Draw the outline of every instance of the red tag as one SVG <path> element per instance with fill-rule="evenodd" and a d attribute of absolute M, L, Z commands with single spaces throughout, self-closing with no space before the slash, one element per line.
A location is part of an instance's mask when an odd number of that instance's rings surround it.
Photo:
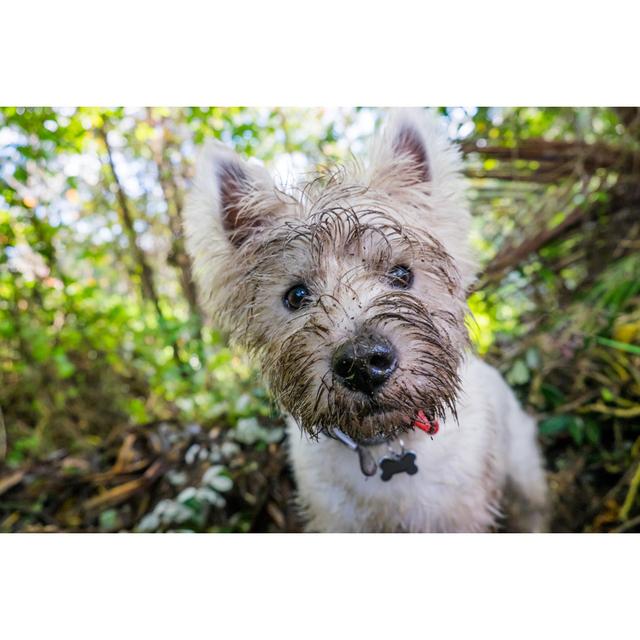
<path fill-rule="evenodd" d="M 413 424 L 414 427 L 422 430 L 426 433 L 433 436 L 438 433 L 439 429 L 439 424 L 437 419 L 432 422 L 428 419 L 422 410 L 420 410 L 416 419 Z"/>

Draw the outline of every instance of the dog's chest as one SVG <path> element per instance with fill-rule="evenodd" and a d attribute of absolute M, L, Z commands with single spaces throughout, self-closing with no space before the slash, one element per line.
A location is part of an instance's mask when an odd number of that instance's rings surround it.
<path fill-rule="evenodd" d="M 469 428 L 455 424 L 443 424 L 441 431 L 434 439 L 420 431 L 404 438 L 405 449 L 414 453 L 417 472 L 409 473 L 400 470 L 385 481 L 381 478 L 385 466 L 383 462 L 375 476 L 367 477 L 362 474 L 356 454 L 339 443 L 329 439 L 313 442 L 307 440 L 294 422 L 290 420 L 289 447 L 303 505 L 307 512 L 310 530 L 331 531 L 391 531 L 482 531 L 492 528 L 498 513 L 497 508 L 503 477 L 486 442 L 490 434 L 476 429 L 477 425 L 469 424 Z M 394 458 L 401 448 L 395 442 L 390 452 L 385 445 L 371 448 L 371 454 L 378 460 Z"/>

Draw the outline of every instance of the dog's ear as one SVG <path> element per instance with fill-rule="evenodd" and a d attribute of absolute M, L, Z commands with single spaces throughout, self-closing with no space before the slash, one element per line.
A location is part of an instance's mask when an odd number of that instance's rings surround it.
<path fill-rule="evenodd" d="M 403 190 L 420 191 L 426 193 L 433 193 L 437 191 L 451 191 L 449 182 L 455 182 L 460 169 L 460 158 L 458 150 L 448 141 L 442 122 L 432 113 L 425 110 L 409 108 L 398 108 L 390 111 L 384 129 L 373 145 L 370 169 L 371 184 L 394 195 L 401 194 Z"/>
<path fill-rule="evenodd" d="M 219 205 L 219 214 L 221 218 L 222 227 L 233 245 L 240 246 L 245 242 L 260 224 L 259 218 L 249 211 L 245 202 L 256 188 L 248 173 L 241 162 L 235 159 L 224 159 L 215 166 L 215 177 L 218 189 Z"/>
<path fill-rule="evenodd" d="M 403 163 L 406 168 L 406 182 L 413 184 L 429 182 L 431 178 L 430 163 L 425 139 L 422 130 L 412 117 L 398 117 L 392 121 L 389 134 L 392 153 L 395 161 Z"/>
<path fill-rule="evenodd" d="M 196 174 L 189 204 L 185 214 L 185 225 L 188 238 L 208 236 L 206 242 L 222 241 L 237 249 L 243 246 L 262 229 L 270 225 L 284 208 L 283 202 L 279 199 L 271 177 L 263 167 L 246 162 L 235 153 L 218 142 L 209 142 L 201 152 L 196 169 Z"/>
<path fill-rule="evenodd" d="M 461 274 L 464 287 L 472 282 L 475 271 L 475 262 L 467 240 L 471 214 L 465 193 L 465 185 L 462 175 L 462 161 L 459 149 L 449 140 L 444 122 L 429 110 L 399 108 L 391 111 L 381 135 L 375 140 L 367 177 L 369 186 L 392 197 L 394 213 L 406 223 L 418 226 L 422 225 L 441 241 L 453 259 Z"/>

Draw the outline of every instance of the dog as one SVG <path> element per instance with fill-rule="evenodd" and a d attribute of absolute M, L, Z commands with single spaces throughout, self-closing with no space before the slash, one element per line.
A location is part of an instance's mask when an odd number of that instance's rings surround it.
<path fill-rule="evenodd" d="M 366 162 L 352 158 L 345 165 L 323 170 L 295 188 L 278 188 L 264 167 L 246 162 L 219 142 L 208 143 L 201 153 L 185 213 L 185 238 L 203 305 L 234 343 L 249 351 L 260 367 L 266 384 L 286 415 L 289 455 L 308 532 L 435 532 L 542 531 L 547 528 L 547 487 L 533 419 L 525 413 L 499 373 L 472 353 L 468 334 L 466 294 L 475 280 L 476 263 L 468 241 L 470 217 L 459 150 L 449 141 L 439 117 L 425 110 L 399 109 L 389 113 L 383 131 L 373 141 Z"/>

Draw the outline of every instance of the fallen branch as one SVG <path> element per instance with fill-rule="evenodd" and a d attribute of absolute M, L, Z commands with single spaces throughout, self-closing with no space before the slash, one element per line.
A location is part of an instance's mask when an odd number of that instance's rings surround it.
<path fill-rule="evenodd" d="M 124 483 L 102 493 L 84 502 L 83 506 L 83 510 L 88 511 L 115 505 L 121 503 L 137 493 L 146 489 L 166 471 L 166 466 L 162 460 L 156 460 L 145 472 L 142 476 L 134 480 Z"/>
<path fill-rule="evenodd" d="M 585 216 L 585 210 L 577 208 L 561 222 L 553 228 L 546 228 L 531 237 L 527 238 L 515 247 L 508 247 L 500 252 L 487 266 L 480 279 L 481 284 L 478 288 L 484 287 L 488 282 L 497 280 L 505 273 L 521 263 L 531 254 L 537 252 L 545 246 L 566 234 L 570 230 L 580 224 Z"/>
<path fill-rule="evenodd" d="M 460 146 L 465 155 L 476 153 L 482 156 L 505 161 L 514 161 L 518 160 L 533 161 L 541 163 L 569 163 L 573 165 L 580 163 L 586 172 L 592 173 L 599 168 L 619 169 L 621 172 L 636 173 L 640 167 L 640 153 L 613 147 L 603 144 L 590 144 L 582 142 L 552 141 L 541 139 L 520 140 L 516 146 L 510 147 L 499 145 L 493 145 L 481 146 L 477 141 L 464 143 Z"/>

